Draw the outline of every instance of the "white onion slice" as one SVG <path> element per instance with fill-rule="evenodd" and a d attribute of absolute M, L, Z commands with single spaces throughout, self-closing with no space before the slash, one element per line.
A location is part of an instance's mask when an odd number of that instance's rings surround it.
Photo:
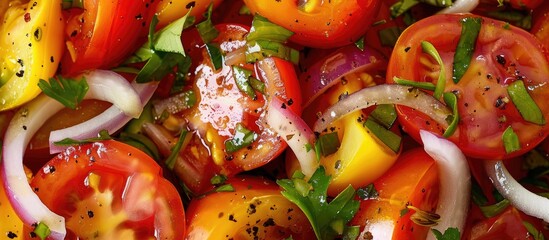
<path fill-rule="evenodd" d="M 549 199 L 538 195 L 526 189 L 515 180 L 507 170 L 502 161 L 486 161 L 485 164 L 486 171 L 494 186 L 502 196 L 510 201 L 513 206 L 528 215 L 539 218 L 549 223 Z"/>
<path fill-rule="evenodd" d="M 443 232 L 450 227 L 458 228 L 461 234 L 467 217 L 470 197 L 471 179 L 470 173 L 467 161 L 460 149 L 453 143 L 445 139 L 440 138 L 425 130 L 420 130 L 420 134 L 425 150 L 435 161 L 439 170 L 440 187 L 439 200 L 436 212 L 441 218 L 437 225 L 433 227 L 441 232 Z M 428 239 L 435 239 L 433 234 L 429 234 Z"/>
<path fill-rule="evenodd" d="M 314 149 L 314 143 L 315 135 L 301 117 L 300 117 L 287 107 L 285 108 L 286 105 L 276 97 L 272 97 L 267 108 L 265 119 L 270 128 L 284 140 L 292 150 L 296 156 L 300 164 L 302 172 L 308 177 L 312 176 L 318 166 L 318 163 Z"/>
<path fill-rule="evenodd" d="M 69 138 L 77 140 L 81 140 L 97 136 L 97 133 L 102 130 L 106 130 L 111 134 L 119 130 L 132 119 L 132 116 L 127 115 L 115 105 L 109 108 L 102 113 L 85 122 L 66 128 L 50 132 L 49 142 L 50 152 L 52 154 L 63 151 L 65 147 L 54 144 L 55 142 L 60 141 L 66 138 Z M 158 85 L 156 82 L 140 84 L 132 81 L 131 86 L 139 96 L 140 102 L 145 103 L 149 101 Z M 125 97 L 121 97 L 121 93 L 117 93 L 118 98 L 113 99 L 117 101 L 125 101 Z M 123 82 L 127 82 L 125 78 Z"/>
<path fill-rule="evenodd" d="M 476 8 L 479 3 L 479 0 L 457 0 L 450 6 L 443 9 L 438 12 L 438 14 L 461 13 L 467 13 L 471 12 L 474 8 Z"/>
<path fill-rule="evenodd" d="M 362 89 L 349 95 L 335 104 L 329 107 L 316 122 L 314 127 L 314 131 L 319 133 L 326 129 L 328 125 L 334 121 L 343 117 L 357 110 L 366 108 L 380 104 L 397 104 L 410 107 L 421 111 L 429 116 L 444 128 L 448 126 L 446 118 L 453 113 L 443 104 L 428 94 L 415 88 L 407 86 L 383 84 Z"/>

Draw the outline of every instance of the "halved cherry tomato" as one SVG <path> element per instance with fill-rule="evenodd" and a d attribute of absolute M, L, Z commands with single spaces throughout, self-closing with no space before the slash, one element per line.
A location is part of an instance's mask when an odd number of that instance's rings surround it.
<path fill-rule="evenodd" d="M 531 149 L 546 137 L 549 132 L 549 125 L 530 123 L 523 118 L 510 98 L 506 87 L 518 80 L 522 80 L 528 93 L 536 103 L 545 119 L 549 119 L 549 105 L 545 99 L 549 92 L 549 64 L 539 41 L 528 32 L 500 21 L 469 14 L 455 15 L 436 15 L 419 21 L 405 30 L 400 37 L 391 57 L 387 73 L 387 82 L 393 82 L 393 76 L 419 82 L 437 82 L 441 67 L 445 68 L 446 76 L 445 92 L 452 92 L 456 94 L 460 120 L 457 130 L 450 138 L 467 156 L 484 159 L 502 159 L 520 155 Z M 456 85 L 452 79 L 453 59 L 457 44 L 461 34 L 461 21 L 465 18 L 482 18 L 482 23 L 470 64 L 462 79 Z M 405 131 L 411 134 L 415 139 L 419 140 L 418 129 L 426 129 L 440 135 L 443 130 L 422 114 L 409 108 L 398 106 L 399 118 Z M 519 150 L 507 153 L 505 149 L 502 135 L 510 126 L 518 137 L 521 146 Z M 421 45 L 422 40 L 432 43 L 442 58 L 444 66 L 439 66 L 428 54 L 423 52 Z"/>
<path fill-rule="evenodd" d="M 36 193 L 44 203 L 53 211 L 65 217 L 68 235 L 69 239 L 97 238 L 112 239 L 116 238 L 127 239 L 146 239 L 150 238 L 167 239 L 182 239 L 185 233 L 185 218 L 182 201 L 176 189 L 172 184 L 162 177 L 162 171 L 159 165 L 146 154 L 135 148 L 117 141 L 110 140 L 71 147 L 47 163 L 34 177 L 31 184 Z"/>
<path fill-rule="evenodd" d="M 156 13 L 159 21 L 157 26 L 159 29 L 180 18 L 187 14 L 190 10 L 190 16 L 194 16 L 196 22 L 202 19 L 204 13 L 208 8 L 210 4 L 214 4 L 214 8 L 221 4 L 222 0 L 160 0 L 156 8 Z"/>
<path fill-rule="evenodd" d="M 276 58 L 268 58 L 253 64 L 246 64 L 240 66 L 252 71 L 254 76 L 265 84 L 265 95 L 256 92 L 258 98 L 254 99 L 239 89 L 233 76 L 233 68 L 224 64 L 221 69 L 215 70 L 206 48 L 196 30 L 183 34 L 184 45 L 193 62 L 189 82 L 197 96 L 196 104 L 192 107 L 176 114 L 187 122 L 193 135 L 188 145 L 180 153 L 181 158 L 175 165 L 175 171 L 192 191 L 199 192 L 208 188 L 210 178 L 216 174 L 233 175 L 239 172 L 256 168 L 265 164 L 280 154 L 286 147 L 285 142 L 274 133 L 266 128 L 261 120 L 269 100 L 273 97 L 277 97 L 283 100 L 295 113 L 300 113 L 301 99 L 297 77 L 293 66 L 290 62 Z M 218 46 L 224 54 L 242 49 L 245 45 L 245 36 L 249 30 L 245 26 L 228 24 L 216 25 L 220 33 L 218 37 L 210 43 Z M 233 152 L 228 152 L 224 143 L 235 137 L 237 124 L 256 133 L 258 138 L 248 146 L 239 149 Z"/>
<path fill-rule="evenodd" d="M 376 16 L 381 1 L 377 0 L 342 0 L 322 1 L 318 0 L 308 1 L 286 1 L 264 0 L 243 0 L 253 14 L 259 14 L 267 18 L 271 21 L 295 33 L 290 40 L 305 46 L 321 48 L 329 48 L 346 45 L 353 43 L 363 35 L 373 22 Z"/>
<path fill-rule="evenodd" d="M 432 158 L 421 148 L 416 148 L 405 152 L 401 155 L 394 166 L 385 174 L 380 178 L 373 182 L 373 186 L 378 191 L 379 196 L 373 199 L 361 200 L 360 207 L 358 212 L 350 223 L 352 225 L 360 225 L 362 231 L 361 236 L 366 237 L 371 235 L 375 239 L 425 239 L 430 232 L 429 227 L 419 225 L 411 220 L 412 215 L 416 213 L 416 209 L 427 212 L 434 212 L 437 206 L 439 193 L 438 170 L 436 165 Z"/>
<path fill-rule="evenodd" d="M 264 178 L 247 176 L 229 179 L 226 183 L 233 186 L 235 192 L 214 192 L 199 198 L 194 198 L 187 209 L 188 239 L 285 239 L 291 236 L 294 239 L 314 239 L 315 236 L 309 221 L 304 214 L 297 206 L 281 195 L 281 189 L 273 182 Z"/>
<path fill-rule="evenodd" d="M 31 100 L 41 92 L 37 85 L 40 79 L 47 80 L 55 74 L 62 54 L 62 42 L 64 25 L 60 3 L 55 1 L 36 1 L 6 0 L 9 6 L 4 5 L 0 6 L 4 17 L 0 26 L 0 111 L 13 108 Z"/>
<path fill-rule="evenodd" d="M 143 1 L 123 0 L 89 0 L 84 2 L 83 10 L 73 9 L 69 12 L 66 30 L 65 28 L 67 50 L 63 57 L 61 65 L 61 73 L 68 75 L 75 75 L 85 70 L 101 68 L 112 68 L 119 64 L 146 41 L 146 37 L 149 29 L 150 20 L 155 12 L 157 1 L 141 0 Z"/>

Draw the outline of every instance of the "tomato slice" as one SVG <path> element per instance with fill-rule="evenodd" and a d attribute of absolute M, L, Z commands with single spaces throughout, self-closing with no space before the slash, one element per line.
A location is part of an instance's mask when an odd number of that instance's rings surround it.
<path fill-rule="evenodd" d="M 380 5 L 381 1 L 377 0 L 313 1 L 283 1 L 261 0 L 243 0 L 251 12 L 259 14 L 267 18 L 271 21 L 295 33 L 290 40 L 305 46 L 321 48 L 330 48 L 354 43 L 357 40 L 362 36 L 373 22 Z"/>
<path fill-rule="evenodd" d="M 120 142 L 110 140 L 73 147 L 49 161 L 34 177 L 31 184 L 36 193 L 44 203 L 53 211 L 65 217 L 68 235 L 69 239 L 93 238 L 98 237 L 108 239 L 118 238 L 127 239 L 141 239 L 157 237 L 161 239 L 182 239 L 185 233 L 185 219 L 183 205 L 178 193 L 174 186 L 162 177 L 162 171 L 159 165 L 147 155 L 139 150 Z"/>
<path fill-rule="evenodd" d="M 57 2 L 37 0 L 39 1 L 3 1 L 9 2 L 9 6 L 0 7 L 4 17 L 0 26 L 0 111 L 17 107 L 31 100 L 41 92 L 37 85 L 40 79 L 47 80 L 55 74 L 62 54 L 62 33 L 64 26 L 61 8 Z"/>
<path fill-rule="evenodd" d="M 499 159 L 517 156 L 531 149 L 547 136 L 549 128 L 547 124 L 537 124 L 526 121 L 519 112 L 516 106 L 510 99 L 507 89 L 510 84 L 518 80 L 523 80 L 528 93 L 535 102 L 546 120 L 549 116 L 549 105 L 545 100 L 549 92 L 548 80 L 549 72 L 549 64 L 539 41 L 526 31 L 496 20 L 469 14 L 461 15 L 436 15 L 422 20 L 407 28 L 399 38 L 390 60 L 387 73 L 387 82 L 393 82 L 394 76 L 418 82 L 437 82 L 441 68 L 445 68 L 446 76 L 445 92 L 456 93 L 460 120 L 457 130 L 450 138 L 467 156 L 484 159 Z M 461 21 L 465 18 L 482 18 L 482 23 L 470 64 L 462 79 L 456 85 L 452 79 L 452 66 L 457 44 L 461 34 Z M 420 129 L 427 129 L 437 134 L 441 134 L 443 130 L 422 114 L 409 108 L 399 106 L 398 110 L 403 129 L 419 140 L 418 133 Z M 519 150 L 507 153 L 505 149 L 502 136 L 508 127 L 512 128 L 518 137 L 521 146 Z M 442 58 L 444 66 L 439 66 L 427 53 L 423 53 L 421 45 L 422 40 L 432 43 Z"/>
<path fill-rule="evenodd" d="M 194 198 L 187 209 L 188 234 L 186 239 L 285 239 L 291 236 L 294 239 L 314 239 L 315 235 L 309 222 L 305 215 L 297 206 L 281 195 L 281 189 L 273 182 L 264 178 L 247 176 L 229 179 L 226 183 L 233 186 L 235 192 L 215 192 L 200 198 Z"/>
<path fill-rule="evenodd" d="M 430 228 L 416 223 L 410 219 L 416 210 L 410 209 L 409 205 L 423 211 L 430 212 L 434 212 L 437 206 L 439 193 L 438 170 L 436 165 L 432 158 L 421 148 L 415 148 L 401 154 L 395 165 L 385 174 L 380 178 L 374 181 L 373 185 L 379 195 L 376 199 L 361 200 L 360 207 L 358 212 L 353 219 L 350 224 L 361 226 L 362 234 L 365 237 L 370 235 L 375 239 L 426 239 L 427 234 L 430 234 Z"/>
<path fill-rule="evenodd" d="M 546 55 L 549 59 L 549 1 L 543 1 L 543 4 L 534 10 L 532 20 L 533 21 L 531 30 L 529 31 L 533 34 L 544 44 L 546 50 Z"/>
<path fill-rule="evenodd" d="M 196 30 L 184 34 L 184 45 L 193 62 L 190 73 L 189 84 L 197 95 L 196 104 L 190 108 L 175 114 L 186 123 L 193 136 L 189 143 L 180 153 L 181 158 L 175 165 L 174 170 L 191 190 L 199 193 L 210 186 L 209 180 L 216 174 L 233 175 L 242 171 L 250 170 L 266 164 L 280 154 L 286 147 L 285 142 L 263 124 L 262 117 L 269 100 L 273 97 L 277 97 L 283 100 L 295 112 L 300 113 L 301 99 L 297 77 L 293 66 L 290 62 L 276 58 L 268 58 L 253 64 L 239 64 L 238 66 L 252 71 L 253 76 L 262 81 L 265 86 L 264 94 L 256 92 L 258 98 L 254 99 L 239 89 L 233 75 L 233 67 L 224 63 L 221 69 L 215 70 L 206 48 Z M 220 33 L 218 37 L 209 44 L 217 45 L 223 54 L 243 49 L 248 28 L 240 25 L 230 24 L 222 24 L 216 26 Z M 231 152 L 226 149 L 225 143 L 237 135 L 237 126 L 241 126 L 257 134 L 257 138 L 249 145 Z"/>
<path fill-rule="evenodd" d="M 112 68 L 119 64 L 146 41 L 146 37 L 149 29 L 150 20 L 154 13 L 156 4 L 155 1 L 111 0 L 92 0 L 90 1 L 84 1 L 83 11 L 75 10 L 71 10 L 67 22 L 67 26 L 65 30 L 67 51 L 64 54 L 61 65 L 61 73 L 68 75 L 72 75 L 77 74 L 85 70 L 101 68 Z"/>

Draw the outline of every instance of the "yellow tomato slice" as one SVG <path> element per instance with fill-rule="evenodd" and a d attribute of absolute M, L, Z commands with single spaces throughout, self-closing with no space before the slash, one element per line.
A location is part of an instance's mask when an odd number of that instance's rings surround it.
<path fill-rule="evenodd" d="M 61 57 L 63 46 L 63 35 L 64 21 L 62 17 L 60 1 L 36 0 L 30 2 L 18 0 L 11 0 L 4 14 L 3 22 L 0 26 L 0 111 L 16 107 L 36 97 L 41 92 L 36 83 L 41 79 L 47 80 L 55 74 Z M 0 3 L 0 9 L 5 7 Z"/>

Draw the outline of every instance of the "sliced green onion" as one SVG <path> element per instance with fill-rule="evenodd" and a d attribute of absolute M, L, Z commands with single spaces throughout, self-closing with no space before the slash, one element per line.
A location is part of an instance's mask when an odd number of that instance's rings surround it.
<path fill-rule="evenodd" d="M 343 234 L 342 239 L 345 240 L 358 239 L 358 238 L 360 234 L 360 227 L 358 226 L 347 226 Z"/>
<path fill-rule="evenodd" d="M 206 43 L 206 48 L 213 65 L 215 70 L 218 70 L 222 68 L 223 62 L 223 56 L 220 49 L 216 45 L 208 43 L 207 45 Z"/>
<path fill-rule="evenodd" d="M 358 39 L 355 43 L 355 47 L 356 45 L 357 47 L 358 48 L 362 51 L 364 51 L 364 48 L 365 40 L 363 35 L 362 37 Z"/>
<path fill-rule="evenodd" d="M 175 166 L 176 161 L 179 155 L 179 153 L 184 147 L 188 132 L 187 130 L 183 129 L 181 132 L 178 140 L 174 147 L 171 150 L 171 152 L 165 162 L 167 167 L 171 170 L 173 170 Z"/>
<path fill-rule="evenodd" d="M 258 138 L 258 134 L 253 131 L 246 128 L 243 124 L 239 123 L 238 123 L 235 128 L 235 134 L 233 138 L 225 141 L 225 146 L 226 152 L 230 154 L 235 152 L 250 145 Z"/>
<path fill-rule="evenodd" d="M 443 94 L 443 98 L 447 106 L 449 106 L 452 110 L 453 114 L 448 117 L 451 118 L 446 120 L 450 123 L 443 135 L 445 138 L 449 137 L 454 133 L 457 128 L 460 119 L 459 112 L 457 104 L 457 96 L 451 92 L 447 92 Z"/>
<path fill-rule="evenodd" d="M 394 105 L 390 104 L 381 104 L 376 106 L 375 110 L 370 113 L 369 117 L 373 118 L 386 129 L 390 129 L 393 125 L 397 119 L 397 114 Z"/>
<path fill-rule="evenodd" d="M 401 85 L 405 86 L 409 86 L 421 89 L 432 91 L 434 91 L 436 87 L 433 83 L 429 82 L 418 82 L 401 78 L 395 76 L 394 78 L 393 76 L 393 81 L 398 84 Z"/>
<path fill-rule="evenodd" d="M 222 185 L 215 188 L 215 192 L 234 192 L 235 190 L 235 189 L 232 184 L 224 184 L 226 185 Z"/>
<path fill-rule="evenodd" d="M 56 142 L 54 142 L 55 145 L 62 146 L 72 146 L 95 142 L 100 141 L 107 140 L 111 140 L 112 138 L 109 134 L 107 130 L 102 130 L 98 133 L 98 137 L 95 137 L 82 140 L 77 140 L 69 138 L 66 138 Z"/>
<path fill-rule="evenodd" d="M 76 109 L 76 108 L 84 98 L 89 89 L 89 86 L 84 76 L 80 80 L 65 78 L 59 75 L 57 78 L 51 78 L 47 81 L 42 79 L 40 79 L 38 83 L 38 87 L 48 96 L 56 100 L 65 106 L 72 109 Z"/>
<path fill-rule="evenodd" d="M 533 238 L 535 240 L 545 240 L 545 238 L 542 231 L 538 230 L 534 225 L 529 222 L 525 221 L 522 222 L 522 223 Z"/>
<path fill-rule="evenodd" d="M 246 52 L 246 61 L 250 63 L 256 62 L 263 59 L 267 57 L 278 57 L 289 61 L 297 65 L 299 61 L 299 51 L 287 46 L 282 43 L 277 42 L 273 42 L 266 40 L 248 41 L 248 46 Z"/>
<path fill-rule="evenodd" d="M 216 174 L 210 179 L 210 183 L 213 185 L 221 185 L 225 183 L 228 178 L 226 175 L 220 174 Z"/>
<path fill-rule="evenodd" d="M 400 0 L 392 5 L 390 8 L 390 12 L 392 17 L 395 18 L 406 12 L 414 6 L 420 3 L 420 1 L 416 0 Z"/>
<path fill-rule="evenodd" d="M 364 127 L 366 127 L 382 142 L 394 152 L 396 153 L 399 151 L 401 144 L 402 138 L 398 135 L 391 131 L 383 127 L 383 126 L 369 118 L 364 122 Z"/>
<path fill-rule="evenodd" d="M 246 38 L 247 41 L 250 42 L 258 40 L 265 40 L 272 41 L 280 43 L 286 42 L 294 33 L 291 31 L 271 22 L 266 18 L 258 14 L 255 14 L 250 31 Z"/>
<path fill-rule="evenodd" d="M 446 78 L 445 67 L 443 62 L 438 52 L 434 46 L 429 42 L 425 41 L 422 41 L 421 44 L 422 50 L 436 60 L 440 67 L 440 71 L 439 75 L 433 95 L 433 97 L 439 100 L 442 96 L 446 83 Z"/>
<path fill-rule="evenodd" d="M 480 209 L 484 216 L 488 218 L 493 217 L 501 213 L 510 205 L 510 201 L 506 199 L 504 199 L 494 204 L 486 206 L 480 206 Z"/>
<path fill-rule="evenodd" d="M 219 31 L 215 28 L 211 20 L 211 16 L 213 11 L 213 1 L 209 6 L 207 11 L 204 14 L 205 20 L 200 23 L 197 24 L 196 27 L 204 43 L 209 43 L 213 40 L 219 35 Z"/>
<path fill-rule="evenodd" d="M 253 89 L 263 94 L 265 94 L 265 91 L 266 87 L 265 83 L 254 77 L 250 77 L 249 79 L 250 85 Z"/>
<path fill-rule="evenodd" d="M 256 94 L 250 83 L 249 79 L 250 79 L 252 72 L 249 70 L 235 65 L 234 67 L 233 65 L 233 76 L 237 85 L 238 89 L 250 97 L 251 99 L 256 100 L 257 98 Z"/>
<path fill-rule="evenodd" d="M 521 149 L 520 142 L 518 137 L 511 126 L 509 126 L 504 132 L 502 136 L 503 143 L 506 151 L 508 154 Z"/>
<path fill-rule="evenodd" d="M 45 224 L 43 222 L 39 222 L 36 226 L 33 231 L 39 238 L 43 240 L 47 238 L 51 233 L 51 231 L 49 227 Z"/>
<path fill-rule="evenodd" d="M 460 39 L 459 39 L 454 57 L 453 68 L 453 78 L 454 83 L 458 83 L 467 70 L 470 64 L 475 48 L 477 38 L 481 28 L 482 20 L 481 18 L 473 17 L 474 18 L 469 17 L 461 20 L 462 27 L 461 32 Z"/>
<path fill-rule="evenodd" d="M 318 149 L 317 153 L 319 153 L 323 156 L 327 156 L 336 152 L 339 148 L 341 143 L 340 144 L 339 138 L 337 132 L 332 132 L 330 133 L 324 134 L 320 136 L 319 137 L 315 143 L 315 149 Z"/>
<path fill-rule="evenodd" d="M 541 110 L 529 94 L 522 80 L 517 80 L 510 84 L 507 89 L 509 95 L 512 101 L 523 118 L 527 121 L 536 124 L 541 125 L 545 125 L 545 120 L 543 114 Z"/>
<path fill-rule="evenodd" d="M 372 182 L 365 187 L 357 189 L 356 193 L 358 197 L 362 200 L 376 199 L 379 195 L 379 193 L 375 187 L 375 186 Z"/>

